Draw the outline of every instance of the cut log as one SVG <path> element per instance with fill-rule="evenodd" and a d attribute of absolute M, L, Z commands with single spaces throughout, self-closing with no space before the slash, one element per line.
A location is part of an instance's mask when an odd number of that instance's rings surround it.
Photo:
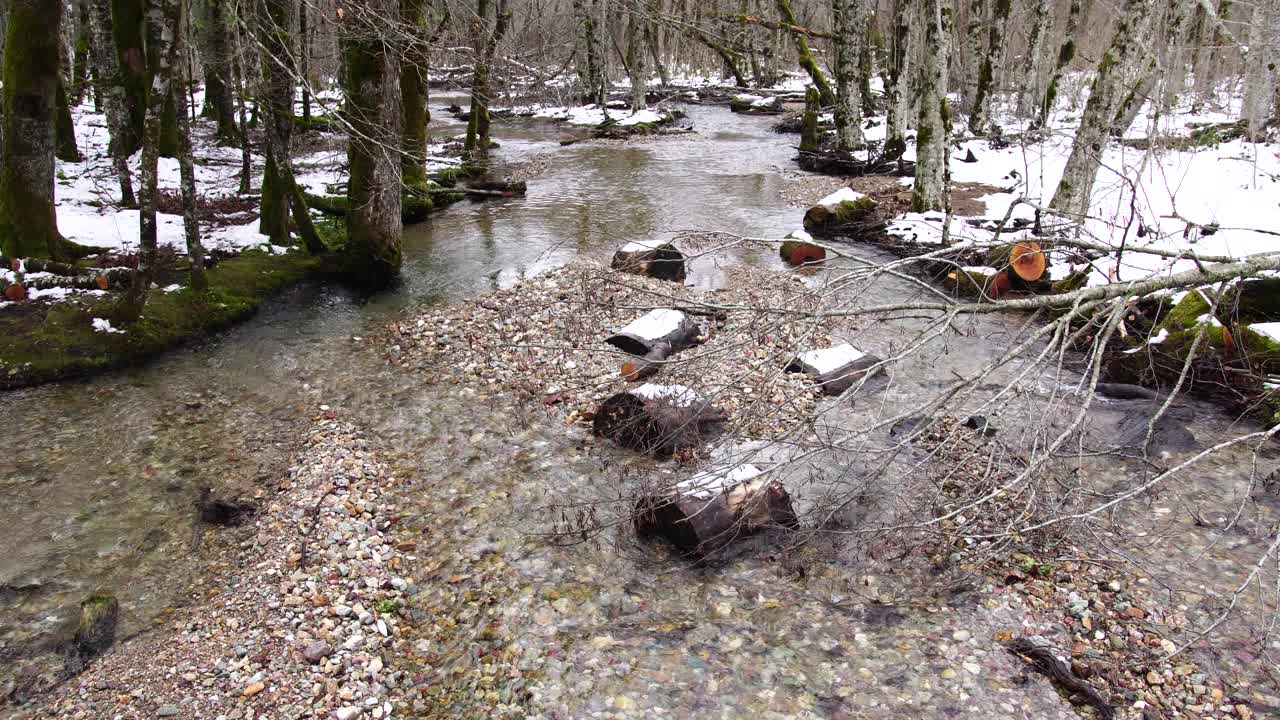
<path fill-rule="evenodd" d="M 879 359 L 858 350 L 848 343 L 833 347 L 819 349 L 801 353 L 790 360 L 785 369 L 789 372 L 802 372 L 812 377 L 825 395 L 840 395 L 869 373 L 878 370 Z"/>
<path fill-rule="evenodd" d="M 627 382 L 637 382 L 657 374 L 661 368 L 663 362 L 671 353 L 671 345 L 665 342 L 655 345 L 644 357 L 637 361 L 624 363 L 622 367 L 621 374 Z"/>
<path fill-rule="evenodd" d="M 1030 282 L 1037 281 L 1043 276 L 1047 266 L 1046 259 L 1038 243 L 1032 242 L 1020 242 L 1015 244 L 1010 252 L 1010 266 L 1022 280 Z"/>
<path fill-rule="evenodd" d="M 4 300 L 10 302 L 20 302 L 27 299 L 27 291 L 24 285 L 20 282 L 12 282 L 0 278 L 0 291 L 3 295 Z"/>
<path fill-rule="evenodd" d="M 639 318 L 608 337 L 605 342 L 629 354 L 647 358 L 655 349 L 664 348 L 659 361 L 701 342 L 703 332 L 701 326 L 681 311 L 670 309 L 656 309 Z"/>
<path fill-rule="evenodd" d="M 842 188 L 824 198 L 806 211 L 803 222 L 805 232 L 822 235 L 838 235 L 856 238 L 865 233 L 877 230 L 883 227 L 883 223 L 874 215 L 878 204 L 874 199 L 856 192 L 849 188 Z"/>
<path fill-rule="evenodd" d="M 686 555 L 698 559 L 704 559 L 740 539 L 762 531 L 796 529 L 799 524 L 789 495 L 781 483 L 762 477 L 762 471 L 747 463 L 719 472 L 700 473 L 667 491 L 641 497 L 636 505 L 634 521 L 637 534 L 643 537 L 663 537 Z"/>
<path fill-rule="evenodd" d="M 1026 241 L 994 247 L 987 253 L 986 264 L 1005 273 L 1009 282 L 1009 290 L 1022 292 L 1043 293 L 1053 292 L 1052 284 L 1045 278 L 1049 260 L 1038 243 Z"/>
<path fill-rule="evenodd" d="M 783 241 L 780 247 L 780 255 L 783 261 L 793 266 L 800 266 L 825 260 L 826 256 L 826 249 L 812 243 L 812 236 L 803 231 L 796 231 L 788 235 Z"/>
<path fill-rule="evenodd" d="M 33 289 L 45 290 L 57 288 L 63 288 L 79 290 L 106 290 L 114 288 L 119 289 L 127 285 L 133 272 L 127 268 L 111 268 L 109 269 L 95 269 L 93 275 L 27 277 L 24 281 L 28 288 Z"/>
<path fill-rule="evenodd" d="M 696 447 L 720 431 L 725 418 L 723 412 L 689 388 L 678 385 L 645 384 L 628 392 L 616 394 L 605 400 L 597 410 L 593 419 L 593 433 L 599 437 L 611 440 L 624 447 L 656 456 L 668 456 L 679 450 Z"/>
<path fill-rule="evenodd" d="M 682 282 L 686 277 L 685 256 L 671 243 L 652 241 L 643 242 L 630 242 L 615 252 L 611 264 L 612 268 L 623 272 L 677 282 Z"/>
<path fill-rule="evenodd" d="M 97 269 L 85 267 L 39 258 L 33 258 L 19 259 L 15 258 L 9 261 L 8 266 L 15 271 L 22 271 L 26 273 L 47 272 L 64 276 L 72 276 L 94 274 Z"/>

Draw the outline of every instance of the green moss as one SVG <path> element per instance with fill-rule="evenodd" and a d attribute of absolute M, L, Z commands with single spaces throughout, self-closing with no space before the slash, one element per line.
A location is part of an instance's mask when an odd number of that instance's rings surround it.
<path fill-rule="evenodd" d="M 402 196 L 402 223 L 409 224 L 422 222 L 435 210 L 461 200 L 466 196 L 463 192 L 439 192 L 450 189 L 434 183 L 427 182 L 419 185 L 405 187 Z M 345 217 L 349 207 L 348 197 L 339 195 L 317 195 L 306 193 L 305 197 L 308 207 L 333 217 Z"/>
<path fill-rule="evenodd" d="M 294 129 L 301 133 L 314 131 L 324 133 L 338 133 L 343 131 L 340 119 L 334 115 L 327 114 L 313 115 L 308 119 L 297 115 L 293 116 Z"/>
<path fill-rule="evenodd" d="M 833 216 L 835 225 L 846 225 L 864 221 L 877 209 L 878 203 L 868 195 L 854 200 L 848 200 L 842 201 L 835 206 Z"/>
<path fill-rule="evenodd" d="M 321 268 L 326 259 L 298 252 L 274 256 L 259 250 L 249 250 L 236 257 L 225 260 L 207 272 L 210 288 L 204 294 L 187 289 L 167 293 L 151 292 L 140 320 L 124 329 L 124 333 L 94 332 L 91 319 L 110 316 L 116 301 L 114 297 L 94 298 L 87 301 L 19 306 L 0 313 L 0 389 L 32 385 L 137 363 L 185 342 L 215 333 L 251 316 L 266 297 L 300 281 Z"/>

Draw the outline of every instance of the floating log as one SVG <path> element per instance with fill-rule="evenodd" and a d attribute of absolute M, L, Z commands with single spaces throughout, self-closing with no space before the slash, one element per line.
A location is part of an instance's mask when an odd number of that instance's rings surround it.
<path fill-rule="evenodd" d="M 697 344 L 701 341 L 703 331 L 699 324 L 681 311 L 670 309 L 657 309 L 649 312 L 614 333 L 604 341 L 629 354 L 645 357 L 657 348 L 665 348 L 660 360 Z"/>
<path fill-rule="evenodd" d="M 474 191 L 482 191 L 503 193 L 505 196 L 524 195 L 527 191 L 527 183 L 523 181 L 497 180 L 475 180 L 467 183 L 466 189 Z"/>
<path fill-rule="evenodd" d="M 844 392 L 868 373 L 874 371 L 881 360 L 858 350 L 848 343 L 833 347 L 819 349 L 801 353 L 790 360 L 785 369 L 789 372 L 802 372 L 812 377 L 823 392 L 828 395 L 838 395 Z"/>
<path fill-rule="evenodd" d="M 628 242 L 615 252 L 610 266 L 623 272 L 677 282 L 683 281 L 686 277 L 685 257 L 674 245 L 664 242 L 646 241 Z"/>
<path fill-rule="evenodd" d="M 791 266 L 800 266 L 824 261 L 826 257 L 826 250 L 820 246 L 813 244 L 811 235 L 803 231 L 796 231 L 789 234 L 783 241 L 780 247 L 780 257 Z"/>
<path fill-rule="evenodd" d="M 611 440 L 626 448 L 657 456 L 668 456 L 680 450 L 699 446 L 708 438 L 719 432 L 725 419 L 723 411 L 713 406 L 691 389 L 680 385 L 658 385 L 646 383 L 633 390 L 611 396 L 600 405 L 593 418 L 593 433 L 599 437 Z"/>
<path fill-rule="evenodd" d="M 704 559 L 740 539 L 766 530 L 793 530 L 799 525 L 790 497 L 781 483 L 762 477 L 762 472 L 753 465 L 745 464 L 720 472 L 700 473 L 667 491 L 641 497 L 636 505 L 634 522 L 637 534 L 643 537 L 657 536 L 666 539 L 691 558 Z"/>

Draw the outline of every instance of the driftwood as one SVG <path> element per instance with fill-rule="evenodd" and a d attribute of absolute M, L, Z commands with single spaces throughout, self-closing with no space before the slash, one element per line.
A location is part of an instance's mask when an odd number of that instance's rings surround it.
<path fill-rule="evenodd" d="M 1104 720 L 1114 719 L 1114 710 L 1092 685 L 1075 674 L 1070 665 L 1058 658 L 1053 652 L 1054 648 L 1051 642 L 1040 636 L 1032 636 L 1015 639 L 1006 643 L 1006 649 L 1027 661 L 1034 669 L 1048 677 L 1072 702 L 1089 704 L 1095 708 Z"/>
<path fill-rule="evenodd" d="M 762 477 L 761 471 L 751 465 L 741 465 L 720 473 L 701 473 L 668 490 L 640 497 L 635 509 L 634 523 L 638 535 L 663 537 L 677 547 L 683 554 L 699 559 L 704 559 L 743 537 L 767 530 L 792 530 L 799 526 L 789 495 L 781 483 Z"/>
<path fill-rule="evenodd" d="M 847 343 L 835 347 L 819 349 L 801 353 L 789 361 L 785 369 L 789 372 L 802 372 L 812 377 L 823 392 L 828 395 L 838 395 L 844 392 L 870 372 L 875 372 L 880 361 L 877 357 L 863 353 Z"/>
<path fill-rule="evenodd" d="M 605 342 L 629 354 L 645 357 L 657 348 L 663 348 L 665 352 L 659 360 L 698 344 L 702 337 L 702 328 L 682 311 L 670 309 L 653 310 L 622 328 L 606 339 Z"/>
<path fill-rule="evenodd" d="M 604 401 L 597 410 L 593 419 L 593 433 L 599 437 L 611 440 L 626 448 L 657 456 L 668 456 L 677 451 L 699 446 L 708 438 L 719 432 L 725 419 L 723 411 L 715 407 L 688 388 L 677 385 L 668 386 L 645 384 L 631 391 L 613 395 Z"/>
<path fill-rule="evenodd" d="M 686 278 L 685 256 L 673 245 L 669 243 L 639 242 L 630 242 L 615 252 L 611 264 L 611 268 L 632 274 L 679 282 Z"/>

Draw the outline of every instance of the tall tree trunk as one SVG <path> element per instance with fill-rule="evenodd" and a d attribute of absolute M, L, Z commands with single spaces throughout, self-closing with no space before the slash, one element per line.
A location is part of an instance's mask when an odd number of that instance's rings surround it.
<path fill-rule="evenodd" d="M 1050 204 L 1051 208 L 1069 216 L 1084 218 L 1088 212 L 1093 188 L 1112 129 L 1117 110 L 1124 97 L 1126 79 L 1135 75 L 1143 53 L 1149 46 L 1151 32 L 1150 19 L 1153 9 L 1153 0 L 1126 0 L 1122 14 L 1109 48 L 1104 52 L 1091 86 L 1090 94 L 1062 178 Z"/>
<path fill-rule="evenodd" d="M 71 85 L 68 89 L 68 98 L 71 105 L 78 105 L 84 100 L 85 94 L 89 90 L 90 67 L 89 57 L 90 53 L 90 28 L 88 4 L 87 0 L 75 0 L 73 7 L 75 11 L 75 26 L 73 52 L 73 73 Z"/>
<path fill-rule="evenodd" d="M 917 127 L 917 162 L 912 197 L 912 211 L 919 212 L 949 209 L 949 156 L 950 110 L 947 99 L 948 83 L 948 47 L 950 43 L 952 15 L 951 0 L 925 0 L 922 7 L 924 26 L 924 47 L 933 51 L 925 53 L 918 76 L 919 115 Z"/>
<path fill-rule="evenodd" d="M 425 166 L 428 140 L 427 129 L 430 117 L 428 106 L 428 48 L 426 29 L 428 4 L 427 0 L 401 0 L 400 5 L 402 19 L 409 42 L 401 62 L 400 84 L 403 114 L 402 171 L 403 183 L 408 186 L 424 184 L 427 179 Z"/>
<path fill-rule="evenodd" d="M 862 127 L 862 95 L 858 75 L 858 64 L 861 50 L 865 42 L 865 28 L 863 0 L 832 0 L 833 24 L 832 42 L 835 58 L 836 101 L 834 115 L 837 137 L 837 150 L 847 153 L 860 148 L 865 144 Z"/>
<path fill-rule="evenodd" d="M 127 103 L 115 49 L 110 0 L 90 0 L 91 22 L 93 37 L 92 49 L 97 72 L 97 95 L 101 97 L 110 138 L 108 149 L 121 191 L 121 205 L 125 207 L 137 207 L 128 162 L 127 144 L 122 139 L 129 137 Z"/>
<path fill-rule="evenodd" d="M 172 99 L 171 84 L 175 59 L 176 35 L 180 19 L 180 0 L 153 0 L 147 11 L 150 50 L 155 53 L 156 64 L 149 91 L 143 138 L 140 193 L 141 197 L 138 266 L 129 287 L 117 308 L 117 317 L 122 320 L 136 320 L 142 312 L 154 274 L 157 252 L 158 161 L 165 104 Z"/>
<path fill-rule="evenodd" d="M 308 127 L 311 119 L 310 65 L 311 49 L 311 40 L 308 23 L 308 5 L 307 0 L 302 0 L 299 4 L 299 72 L 301 83 L 303 118 Z"/>
<path fill-rule="evenodd" d="M 349 174 L 347 227 L 350 270 L 354 280 L 367 287 L 378 288 L 388 286 L 396 280 L 401 264 L 401 164 L 396 154 L 387 149 L 400 147 L 402 117 L 399 84 L 399 59 L 385 45 L 379 25 L 379 18 L 395 17 L 399 10 L 397 0 L 358 0 L 341 20 L 339 26 L 344 63 L 344 87 L 351 129 L 348 147 Z"/>
<path fill-rule="evenodd" d="M 204 291 L 209 287 L 204 264 L 205 255 L 196 214 L 198 197 L 195 179 L 193 153 L 190 132 L 189 113 L 184 110 L 177 113 L 179 140 L 178 158 L 180 169 L 180 182 L 186 247 L 191 267 L 190 273 L 191 287 L 198 291 Z M 180 57 L 184 43 L 181 32 L 175 38 L 175 57 Z M 192 78 L 188 77 L 186 81 L 191 82 Z"/>
<path fill-rule="evenodd" d="M 809 47 L 804 34 L 796 32 L 790 32 L 797 51 L 800 66 L 807 72 L 814 85 L 818 90 L 823 106 L 832 106 L 836 101 L 835 95 L 820 68 Z M 791 7 L 789 0 L 776 0 L 782 22 L 793 27 L 800 26 Z"/>
<path fill-rule="evenodd" d="M 241 142 L 236 123 L 233 95 L 233 41 L 240 30 L 230 22 L 227 0 L 197 0 L 199 15 L 197 37 L 204 72 L 205 96 L 201 115 L 216 122 L 218 143 L 225 145 L 236 145 Z"/>
<path fill-rule="evenodd" d="M 1265 138 L 1265 124 L 1273 96 L 1271 84 L 1276 75 L 1275 65 L 1277 57 L 1270 44 L 1275 41 L 1275 36 L 1278 31 L 1275 23 L 1280 22 L 1280 14 L 1275 11 L 1276 0 L 1255 0 L 1251 21 L 1249 25 L 1248 48 L 1245 59 L 1244 94 L 1241 119 L 1245 121 L 1248 137 L 1255 142 L 1262 142 Z"/>
<path fill-rule="evenodd" d="M 631 104 L 633 113 L 643 109 L 646 105 L 648 74 L 644 37 L 647 20 L 643 0 L 633 0 L 630 4 L 630 14 L 627 27 L 627 70 L 631 83 Z"/>
<path fill-rule="evenodd" d="M 901 158 L 906 148 L 905 138 L 911 104 L 910 79 L 913 70 L 910 66 L 910 60 L 913 50 L 911 46 L 913 36 L 910 10 L 914 8 L 911 0 L 895 0 L 890 45 L 888 81 L 886 85 L 886 138 L 883 153 L 886 159 L 896 160 Z"/>
<path fill-rule="evenodd" d="M 67 162 L 80 162 L 81 156 L 77 147 L 74 129 L 74 124 L 65 85 L 59 77 L 56 94 L 55 127 L 56 138 L 55 155 L 57 159 Z"/>
<path fill-rule="evenodd" d="M 962 98 L 963 108 L 972 111 L 982 59 L 984 55 L 985 41 L 990 18 L 990 9 L 987 0 L 972 0 L 969 5 L 966 32 L 966 48 L 961 58 L 963 70 L 959 80 L 963 87 Z"/>
<path fill-rule="evenodd" d="M 291 31 L 294 26 L 292 0 L 257 0 L 257 29 L 261 48 L 262 86 L 258 102 L 264 111 L 265 163 L 259 232 L 269 237 L 274 244 L 289 245 L 289 208 L 290 188 L 288 181 L 290 164 L 293 99 L 294 95 L 293 56 L 290 46 Z"/>
<path fill-rule="evenodd" d="M 608 85 L 604 66 L 605 60 L 600 38 L 601 32 L 595 11 L 595 3 L 590 0 L 573 0 L 572 5 L 577 25 L 577 51 L 584 64 L 580 68 L 581 80 L 583 84 L 582 103 L 604 106 L 606 102 Z"/>
<path fill-rule="evenodd" d="M 976 86 L 969 121 L 969 129 L 976 135 L 985 134 L 989 120 L 990 97 L 994 86 L 994 75 L 1003 43 L 1004 30 L 1011 8 L 1011 0 L 995 0 L 994 10 L 989 24 L 987 41 L 978 72 Z"/>
<path fill-rule="evenodd" d="M 233 55 L 237 90 L 236 97 L 238 130 L 241 141 L 241 165 L 240 182 L 238 192 L 243 195 L 251 193 L 252 167 L 252 144 L 250 135 L 247 108 L 248 85 L 246 52 L 240 39 L 246 34 L 253 37 L 254 31 L 250 29 L 243 33 L 237 32 L 233 37 Z M 244 20 L 252 29 L 252 12 Z"/>
<path fill-rule="evenodd" d="M 487 18 L 489 0 L 479 0 L 477 7 L 477 18 L 474 25 L 475 46 L 482 49 L 474 69 L 471 93 L 470 115 L 462 159 L 469 163 L 483 165 L 487 163 L 490 141 L 490 118 L 489 114 L 492 64 L 498 44 L 509 23 L 510 15 L 506 0 L 497 0 L 494 22 L 490 24 Z"/>
<path fill-rule="evenodd" d="M 1033 14 L 1026 61 L 1027 72 L 1019 88 L 1017 96 L 1017 113 L 1024 118 L 1032 112 L 1032 104 L 1036 98 L 1042 97 L 1040 89 L 1044 78 L 1047 59 L 1046 52 L 1047 42 L 1054 25 L 1053 4 L 1051 0 L 1037 0 Z"/>
<path fill-rule="evenodd" d="M 1066 27 L 1052 74 L 1046 86 L 1044 94 L 1040 104 L 1039 117 L 1037 125 L 1041 127 L 1047 127 L 1058 93 L 1058 85 L 1067 67 L 1075 57 L 1076 49 L 1075 39 L 1082 13 L 1082 0 L 1070 0 L 1070 4 L 1067 19 Z"/>
<path fill-rule="evenodd" d="M 1125 95 L 1118 108 L 1111 129 L 1112 136 L 1120 139 L 1133 124 L 1143 106 L 1151 100 L 1156 116 L 1162 111 L 1163 92 L 1159 98 L 1154 91 L 1161 80 L 1170 82 L 1178 72 L 1166 63 L 1161 71 L 1156 72 L 1161 67 L 1158 54 L 1148 52 L 1140 63 L 1142 68 L 1137 71 L 1137 80 Z M 1167 7 L 1168 15 L 1165 19 L 1164 38 L 1160 45 L 1170 50 L 1169 55 L 1176 60 L 1178 56 L 1176 49 L 1183 41 L 1183 29 L 1197 0 L 1174 0 L 1172 7 Z"/>
<path fill-rule="evenodd" d="M 3 163 L 0 167 L 0 254 L 12 257 L 49 257 L 65 259 L 64 242 L 58 231 L 54 201 L 55 140 L 54 115 L 59 81 L 58 45 L 62 6 L 61 0 L 10 0 L 3 69 L 3 130 L 2 135 Z"/>
<path fill-rule="evenodd" d="M 112 26 L 117 54 L 117 59 L 129 122 L 125 127 L 127 132 L 121 134 L 120 141 L 127 156 L 131 155 L 141 147 L 143 127 L 147 108 L 147 58 L 144 39 L 145 25 L 145 0 L 111 0 L 113 21 Z"/>
<path fill-rule="evenodd" d="M 662 86 L 667 87 L 671 82 L 671 76 L 663 56 L 661 38 L 661 28 L 650 18 L 644 25 L 644 38 L 647 45 Z"/>

